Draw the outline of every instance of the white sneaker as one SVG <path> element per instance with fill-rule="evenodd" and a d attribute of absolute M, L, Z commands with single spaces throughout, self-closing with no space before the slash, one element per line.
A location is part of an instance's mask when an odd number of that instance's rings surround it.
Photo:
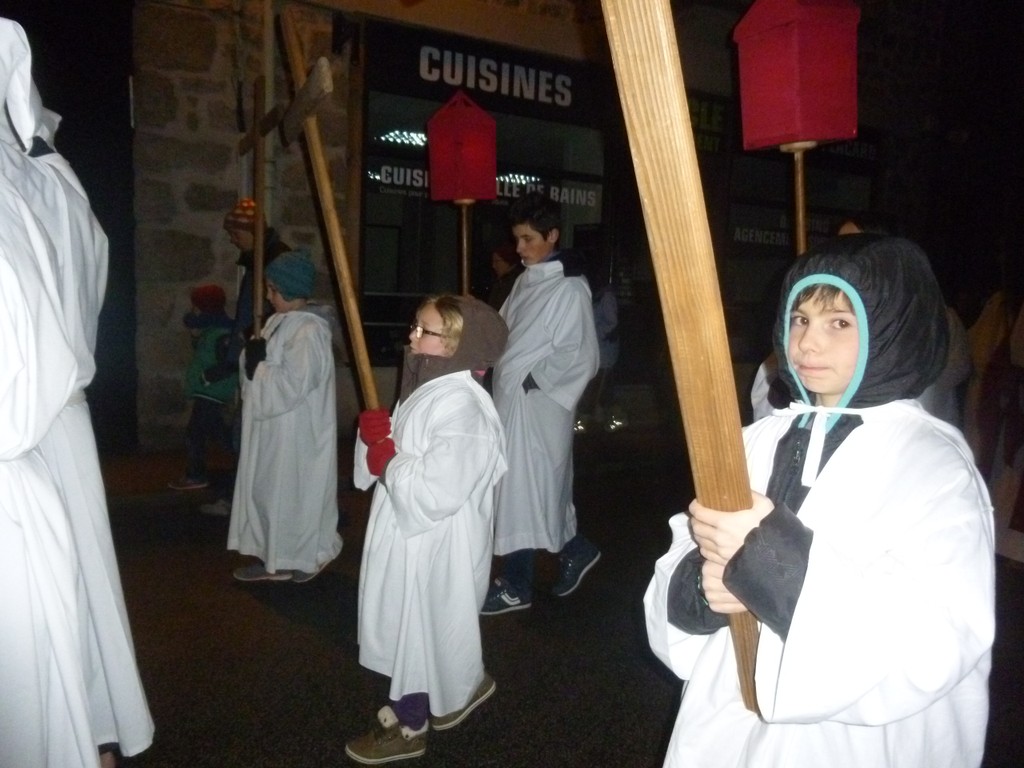
<path fill-rule="evenodd" d="M 200 512 L 206 515 L 220 517 L 225 517 L 230 516 L 231 510 L 231 503 L 224 499 L 220 499 L 215 502 L 200 505 Z"/>

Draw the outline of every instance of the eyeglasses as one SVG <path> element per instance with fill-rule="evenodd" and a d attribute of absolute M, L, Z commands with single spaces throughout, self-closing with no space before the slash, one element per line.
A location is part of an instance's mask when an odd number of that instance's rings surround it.
<path fill-rule="evenodd" d="M 418 323 L 414 323 L 409 326 L 410 331 L 414 333 L 416 339 L 421 339 L 424 335 L 433 336 L 439 338 L 446 338 L 445 334 L 427 329 Z"/>

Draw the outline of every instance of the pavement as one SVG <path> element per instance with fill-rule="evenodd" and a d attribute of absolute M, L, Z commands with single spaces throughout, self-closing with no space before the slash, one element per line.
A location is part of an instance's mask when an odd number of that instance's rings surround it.
<path fill-rule="evenodd" d="M 214 499 L 211 490 L 175 492 L 165 485 L 182 473 L 180 452 L 106 458 L 102 461 L 115 540 L 140 668 L 156 727 L 155 743 L 144 754 L 122 760 L 123 768 L 178 768 L 188 766 L 309 768 L 356 764 L 344 755 L 344 742 L 367 731 L 376 710 L 387 701 L 387 680 L 359 666 L 356 639 L 358 570 L 370 495 L 349 487 L 349 454 L 339 460 L 340 531 L 346 544 L 339 558 L 310 583 L 242 584 L 231 579 L 232 568 L 249 561 L 225 549 L 228 519 L 200 514 L 199 505 Z M 538 561 L 538 591 L 531 609 L 481 620 L 486 666 L 497 682 L 497 692 L 455 729 L 429 734 L 427 754 L 409 765 L 477 768 L 487 766 L 650 768 L 661 765 L 681 685 L 650 653 L 645 636 L 641 600 L 655 561 L 669 546 L 668 517 L 686 505 L 693 494 L 684 444 L 669 428 L 646 426 L 609 434 L 598 431 L 576 438 L 576 498 L 582 532 L 598 544 L 603 556 L 574 594 L 559 599 L 546 592 L 556 577 L 556 558 L 544 554 Z M 999 627 L 992 680 L 992 714 L 985 768 L 1024 767 L 1022 720 L 1024 570 L 1000 560 L 998 571 Z"/>

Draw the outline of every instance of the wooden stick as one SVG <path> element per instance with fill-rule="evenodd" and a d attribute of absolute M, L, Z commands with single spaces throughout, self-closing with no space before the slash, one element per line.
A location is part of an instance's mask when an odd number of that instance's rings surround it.
<path fill-rule="evenodd" d="M 794 164 L 794 237 L 795 250 L 797 256 L 803 255 L 807 248 L 806 203 L 804 161 L 804 152 L 817 146 L 817 141 L 802 141 L 780 145 L 781 151 L 793 154 Z"/>
<path fill-rule="evenodd" d="M 264 300 L 265 229 L 265 218 L 264 209 L 266 172 L 265 167 L 265 139 L 260 135 L 253 143 L 254 183 L 253 197 L 255 204 L 253 230 L 254 235 L 253 256 L 253 336 L 259 337 L 262 327 Z M 263 115 L 265 107 L 265 78 L 259 75 L 254 84 L 254 93 L 253 116 Z M 257 123 L 254 118 L 254 130 Z"/>
<path fill-rule="evenodd" d="M 469 296 L 471 291 L 470 278 L 470 259 L 471 225 L 470 207 L 475 201 L 471 199 L 454 200 L 455 205 L 459 208 L 460 218 L 460 272 L 461 292 L 463 296 Z"/>
<path fill-rule="evenodd" d="M 733 511 L 751 508 L 752 503 L 727 334 L 676 39 L 668 0 L 601 0 L 656 275 L 698 500 L 710 508 Z M 757 711 L 753 672 L 756 653 L 757 623 L 749 613 L 733 615 L 730 622 L 744 704 L 750 711 Z"/>
<path fill-rule="evenodd" d="M 244 155 L 253 149 L 257 141 L 264 137 L 278 126 L 284 114 L 283 107 L 276 106 L 261 117 L 257 123 L 253 125 L 249 132 L 243 135 L 238 144 L 238 155 Z"/>
<path fill-rule="evenodd" d="M 312 114 L 304 120 L 306 144 L 314 176 L 318 200 L 326 229 L 348 331 L 365 407 L 371 409 L 379 408 L 379 398 L 368 355 L 358 305 L 335 204 L 327 161 L 316 115 Z M 286 52 L 296 89 L 301 88 L 306 78 L 306 65 L 291 8 L 285 8 L 280 16 Z"/>

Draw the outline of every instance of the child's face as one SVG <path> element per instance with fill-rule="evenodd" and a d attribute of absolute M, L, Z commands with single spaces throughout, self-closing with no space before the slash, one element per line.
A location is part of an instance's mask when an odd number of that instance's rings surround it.
<path fill-rule="evenodd" d="M 525 266 L 531 266 L 545 261 L 555 248 L 559 235 L 559 229 L 551 229 L 546 238 L 528 224 L 517 224 L 512 227 L 512 231 L 516 244 L 516 251 Z"/>
<path fill-rule="evenodd" d="M 835 406 L 851 382 L 857 365 L 859 350 L 859 332 L 856 317 L 845 295 L 839 294 L 834 301 L 823 302 L 816 296 L 805 301 L 793 310 L 790 318 L 789 359 L 796 374 L 808 391 L 816 394 L 818 405 Z"/>
<path fill-rule="evenodd" d="M 434 304 L 427 304 L 418 310 L 415 322 L 411 327 L 409 337 L 411 349 L 414 354 L 422 354 L 445 357 L 449 357 L 455 352 L 447 349 L 444 343 L 445 339 L 443 335 L 443 319 Z"/>
<path fill-rule="evenodd" d="M 254 235 L 251 231 L 239 229 L 227 229 L 227 233 L 232 244 L 241 251 L 253 250 L 254 245 Z"/>
<path fill-rule="evenodd" d="M 282 296 L 277 287 L 272 281 L 268 280 L 265 283 L 266 297 L 276 313 L 283 313 L 297 309 L 301 307 L 306 303 L 304 299 L 286 299 Z"/>

